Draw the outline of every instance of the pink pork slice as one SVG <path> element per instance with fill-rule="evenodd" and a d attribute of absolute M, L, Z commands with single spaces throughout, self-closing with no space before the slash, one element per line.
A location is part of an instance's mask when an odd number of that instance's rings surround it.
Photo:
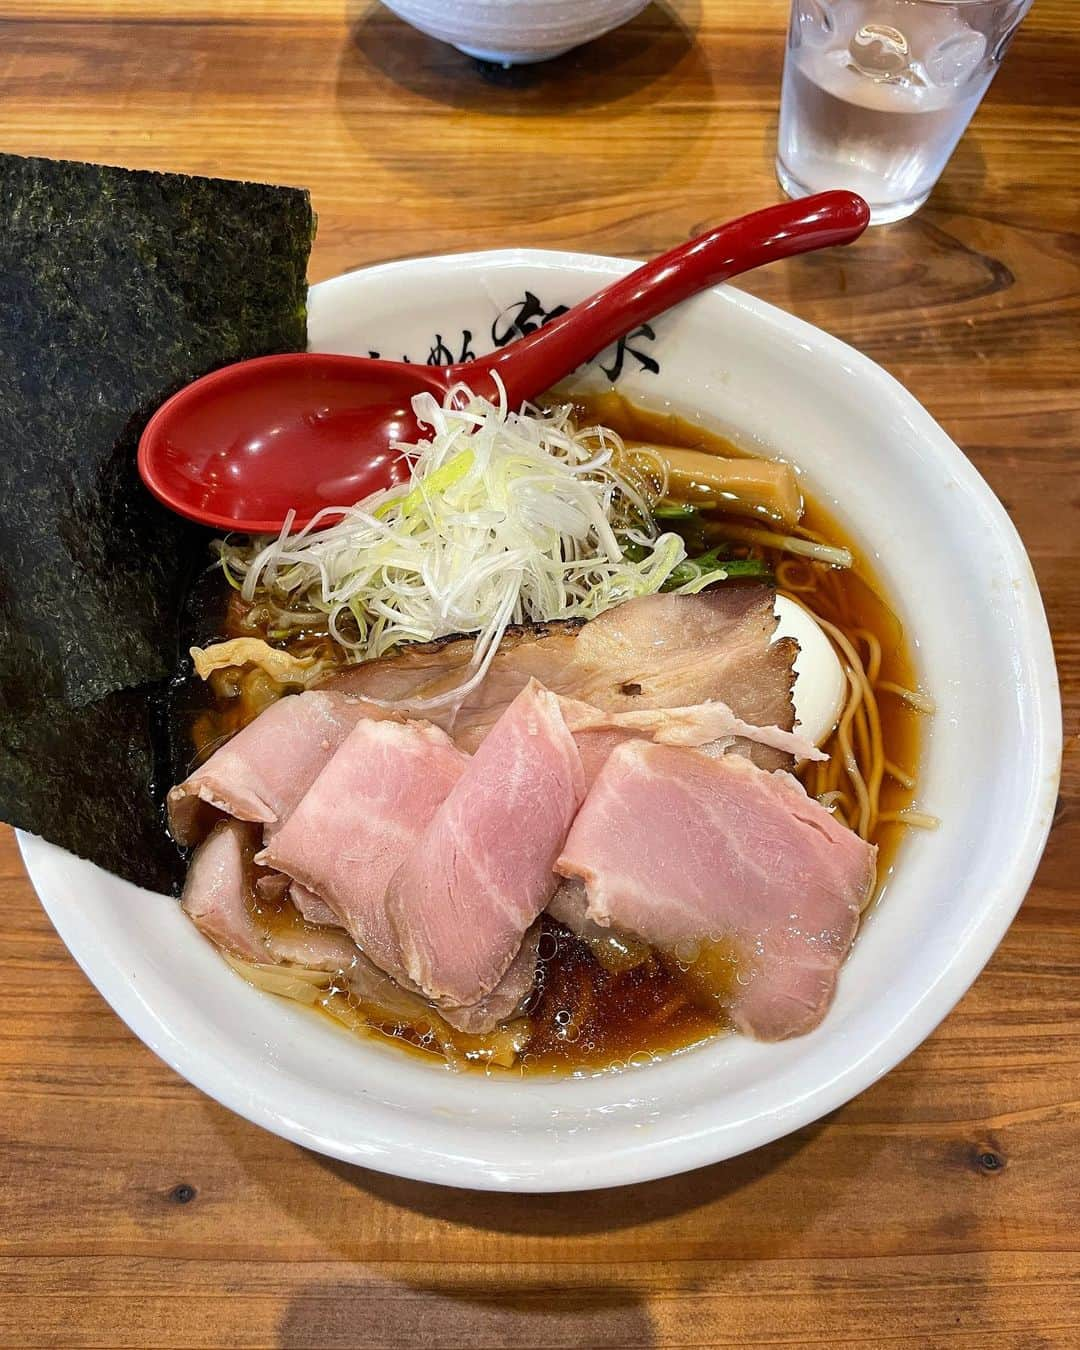
<path fill-rule="evenodd" d="M 253 858 L 259 837 L 258 826 L 228 818 L 218 823 L 196 851 L 189 866 L 181 901 L 182 907 L 202 933 L 216 945 L 242 959 L 257 964 L 287 963 L 327 971 L 349 970 L 359 954 L 354 943 L 340 930 L 307 927 L 300 922 L 272 930 L 258 917 L 254 891 L 255 873 Z"/>
<path fill-rule="evenodd" d="M 438 727 L 422 722 L 361 721 L 354 727 L 258 858 L 259 863 L 287 874 L 327 904 L 371 960 L 395 977 L 403 973 L 400 953 L 386 914 L 385 895 L 391 879 L 467 766 L 468 759 Z"/>
<path fill-rule="evenodd" d="M 290 901 L 308 924 L 333 927 L 342 927 L 341 919 L 335 911 L 318 895 L 308 888 L 293 881 L 287 888 Z"/>
<path fill-rule="evenodd" d="M 524 935 L 551 898 L 558 881 L 552 870 L 585 790 L 582 760 L 554 695 L 533 682 L 515 698 L 485 738 L 390 884 L 386 904 L 408 978 L 439 1003 L 465 1005 L 483 999 L 497 984 L 520 949 Z"/>
<path fill-rule="evenodd" d="M 734 940 L 749 979 L 730 1010 L 737 1027 L 761 1040 L 778 1040 L 807 1032 L 821 1021 L 833 998 L 839 968 L 850 948 L 861 912 L 875 884 L 876 851 L 812 800 L 790 774 L 764 772 L 742 756 L 711 758 L 695 750 L 635 740 L 618 745 L 604 765 L 572 827 L 556 867 L 563 876 L 582 878 L 588 892 L 588 917 L 601 925 L 622 928 L 663 949 L 710 939 Z"/>
<path fill-rule="evenodd" d="M 280 698 L 228 741 L 182 783 L 170 790 L 167 801 L 171 833 L 181 845 L 193 845 L 203 838 L 220 814 L 273 828 L 288 816 L 349 732 L 360 719 L 383 715 L 369 705 L 334 691 L 320 690 Z"/>
<path fill-rule="evenodd" d="M 318 927 L 298 921 L 269 927 L 257 909 L 253 858 L 260 834 L 257 825 L 224 818 L 197 849 L 189 867 L 182 898 L 182 907 L 206 938 L 225 951 L 253 964 L 299 967 L 344 975 L 346 983 L 365 999 L 385 1005 L 392 1013 L 400 1003 L 420 1017 L 424 1006 L 412 991 L 406 993 L 364 956 L 350 937 L 339 928 Z M 499 985 L 484 999 L 465 1007 L 441 1010 L 445 1021 L 474 1036 L 488 1033 L 516 1012 L 534 984 L 539 930 L 537 926 L 526 938 Z"/>
<path fill-rule="evenodd" d="M 823 760 L 828 757 L 803 736 L 775 725 L 760 727 L 739 719 L 724 702 L 712 701 L 693 706 L 606 711 L 576 699 L 560 696 L 560 708 L 581 752 L 587 784 L 591 785 L 613 749 L 624 741 L 636 738 L 697 748 L 710 755 L 720 755 L 741 740 L 751 747 L 766 747 L 794 760 Z"/>
<path fill-rule="evenodd" d="M 266 872 L 257 878 L 254 889 L 257 897 L 266 904 L 277 905 L 287 898 L 295 909 L 308 924 L 341 928 L 343 926 L 337 914 L 314 892 L 294 881 L 286 874 L 278 872 Z"/>
<path fill-rule="evenodd" d="M 442 1004 L 438 1009 L 441 1016 L 453 1027 L 468 1034 L 480 1035 L 491 1031 L 499 1024 L 517 1015 L 535 986 L 541 927 L 537 921 L 527 932 L 510 964 L 493 989 L 477 1002 L 462 1006 Z"/>

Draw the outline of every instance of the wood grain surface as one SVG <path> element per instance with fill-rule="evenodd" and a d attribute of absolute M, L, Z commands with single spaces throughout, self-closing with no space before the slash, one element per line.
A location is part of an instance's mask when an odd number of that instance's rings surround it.
<path fill-rule="evenodd" d="M 311 1155 L 239 1120 L 178 1079 L 129 1033 L 82 976 L 39 909 L 7 830 L 0 837 L 0 1345 L 19 1346 L 603 1347 L 708 1346 L 1068 1347 L 1080 1345 L 1080 1017 L 1080 747 L 1080 509 L 1076 107 L 1080 10 L 1072 0 L 1039 0 L 929 205 L 911 221 L 871 232 L 856 250 L 784 263 L 741 284 L 856 344 L 901 379 L 936 415 L 1000 494 L 1030 549 L 1058 646 L 1067 738 L 1060 812 L 1038 879 L 1004 943 L 970 993 L 927 1043 L 883 1081 L 831 1117 L 757 1153 L 686 1176 L 610 1193 L 530 1198 L 459 1193 L 398 1181 Z M 778 195 L 771 172 L 786 0 L 691 0 L 653 5 L 625 28 L 554 64 L 513 72 L 486 68 L 412 31 L 372 0 L 30 0 L 0 4 L 0 149 L 309 185 L 320 217 L 313 280 L 378 259 L 521 243 L 643 256 Z"/>

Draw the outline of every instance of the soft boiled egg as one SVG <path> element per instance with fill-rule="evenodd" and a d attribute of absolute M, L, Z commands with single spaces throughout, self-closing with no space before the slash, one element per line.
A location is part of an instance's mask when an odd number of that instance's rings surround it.
<path fill-rule="evenodd" d="M 793 692 L 796 720 L 795 728 L 819 747 L 837 725 L 846 700 L 847 682 L 839 660 L 829 639 L 813 617 L 792 600 L 778 596 L 773 607 L 779 621 L 771 642 L 786 636 L 797 640 L 800 650 L 794 661 L 795 681 Z"/>

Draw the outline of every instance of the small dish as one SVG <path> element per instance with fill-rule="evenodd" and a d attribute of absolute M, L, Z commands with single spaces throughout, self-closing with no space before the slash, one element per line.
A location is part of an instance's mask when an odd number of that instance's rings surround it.
<path fill-rule="evenodd" d="M 412 26 L 429 35 L 454 46 L 474 58 L 503 65 L 526 64 L 553 59 L 627 22 L 645 8 L 649 0 L 448 0 L 382 0 L 387 7 Z"/>

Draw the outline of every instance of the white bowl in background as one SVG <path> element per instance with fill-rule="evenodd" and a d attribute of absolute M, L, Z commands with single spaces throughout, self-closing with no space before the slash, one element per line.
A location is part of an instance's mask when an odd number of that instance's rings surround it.
<path fill-rule="evenodd" d="M 244 1117 L 302 1145 L 386 1172 L 450 1185 L 509 1190 L 571 1190 L 642 1181 L 722 1160 L 793 1131 L 844 1103 L 898 1063 L 942 1020 L 988 960 L 1023 899 L 1045 842 L 1057 790 L 1061 737 L 1055 667 L 1040 597 L 1022 544 L 1002 507 L 970 463 L 911 395 L 871 361 L 819 330 L 726 285 L 691 300 L 593 362 L 582 378 L 602 386 L 612 377 L 633 400 L 697 417 L 749 447 L 790 457 L 872 558 L 915 645 L 921 678 L 939 704 L 922 752 L 919 804 L 943 822 L 937 832 L 913 832 L 841 975 L 835 1003 L 821 1026 L 807 1037 L 769 1046 L 730 1035 L 643 1066 L 574 1079 L 491 1077 L 456 1073 L 373 1039 L 357 1038 L 312 1013 L 254 990 L 230 971 L 170 899 L 146 893 L 32 836 L 19 838 L 28 870 L 53 924 L 97 988 L 141 1039 L 184 1077 Z M 629 261 L 570 253 L 512 250 L 392 263 L 349 274 L 311 288 L 309 334 L 314 349 L 449 361 L 488 350 L 560 305 L 572 304 L 633 267 Z"/>
<path fill-rule="evenodd" d="M 413 27 L 476 58 L 505 65 L 533 63 L 554 58 L 627 22 L 644 9 L 650 0 L 382 0 L 385 5 Z"/>

